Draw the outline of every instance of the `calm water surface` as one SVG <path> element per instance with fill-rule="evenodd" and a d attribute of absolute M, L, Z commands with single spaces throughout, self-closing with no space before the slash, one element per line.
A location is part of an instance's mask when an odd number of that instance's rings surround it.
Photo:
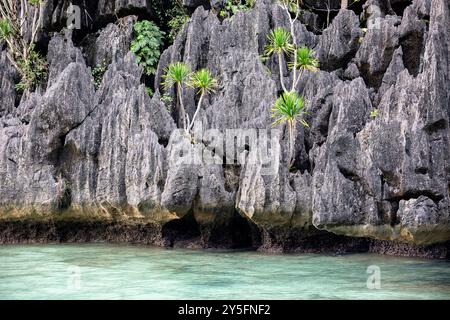
<path fill-rule="evenodd" d="M 371 254 L 356 254 L 340 256 L 309 254 L 301 255 L 270 255 L 253 252 L 233 252 L 173 250 L 135 246 L 100 244 L 65 245 L 12 245 L 0 246 L 0 299 L 450 299 L 450 262 L 446 261 L 391 257 Z M 368 266 L 378 266 L 381 273 L 380 289 L 367 289 Z"/>

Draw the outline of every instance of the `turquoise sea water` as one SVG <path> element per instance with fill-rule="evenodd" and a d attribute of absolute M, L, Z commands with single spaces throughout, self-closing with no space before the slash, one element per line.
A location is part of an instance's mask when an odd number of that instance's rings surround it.
<path fill-rule="evenodd" d="M 371 254 L 357 254 L 338 256 L 313 254 L 297 255 L 272 255 L 249 252 L 174 250 L 137 246 L 101 244 L 61 245 L 10 245 L 0 246 L 0 299 L 450 299 L 450 261 L 391 257 Z M 380 278 L 371 278 L 370 284 L 380 283 L 380 289 L 369 289 L 367 285 L 368 276 L 378 276 L 378 270 Z M 367 273 L 368 266 L 371 274 Z"/>

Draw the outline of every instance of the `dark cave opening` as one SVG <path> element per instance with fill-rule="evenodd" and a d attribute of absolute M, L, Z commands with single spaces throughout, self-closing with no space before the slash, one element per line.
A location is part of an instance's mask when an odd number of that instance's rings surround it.
<path fill-rule="evenodd" d="M 175 242 L 198 239 L 201 235 L 200 228 L 194 216 L 192 211 L 191 211 L 183 217 L 179 219 L 172 220 L 165 224 L 162 229 L 162 235 L 163 239 L 167 241 L 169 247 L 174 247 Z"/>

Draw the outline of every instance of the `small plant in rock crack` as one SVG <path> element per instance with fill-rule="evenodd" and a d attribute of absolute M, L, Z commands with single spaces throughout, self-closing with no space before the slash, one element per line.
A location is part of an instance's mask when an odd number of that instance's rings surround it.
<path fill-rule="evenodd" d="M 165 91 L 175 88 L 176 92 L 181 125 L 187 134 L 192 130 L 196 118 L 200 110 L 205 97 L 207 94 L 214 93 L 218 86 L 218 80 L 214 77 L 210 71 L 206 69 L 202 69 L 195 72 L 191 72 L 191 67 L 185 63 L 177 62 L 169 65 L 163 78 L 164 78 L 163 86 Z M 189 119 L 189 115 L 186 113 L 183 98 L 184 85 L 197 89 L 200 97 L 194 114 L 192 120 Z"/>
<path fill-rule="evenodd" d="M 234 16 L 237 13 L 241 11 L 245 11 L 253 8 L 256 0 L 248 0 L 244 1 L 238 0 L 227 0 L 224 7 L 220 12 L 219 14 L 221 18 L 230 18 Z"/>
<path fill-rule="evenodd" d="M 154 92 L 152 88 L 148 87 L 146 87 L 146 91 L 149 97 L 152 98 L 154 94 Z"/>
<path fill-rule="evenodd" d="M 159 29 L 159 27 L 150 21 L 145 20 L 135 23 L 134 27 L 135 37 L 131 44 L 131 50 L 136 56 L 137 62 L 143 67 L 146 74 L 149 75 L 153 75 L 156 71 L 157 64 L 161 53 L 160 51 L 165 33 Z"/>
<path fill-rule="evenodd" d="M 370 117 L 374 119 L 378 117 L 379 115 L 379 110 L 377 109 L 373 109 L 370 113 Z"/>
<path fill-rule="evenodd" d="M 103 61 L 91 70 L 93 71 L 91 72 L 94 79 L 94 84 L 95 90 L 98 90 L 102 82 L 103 78 L 108 66 L 107 62 L 105 60 Z"/>

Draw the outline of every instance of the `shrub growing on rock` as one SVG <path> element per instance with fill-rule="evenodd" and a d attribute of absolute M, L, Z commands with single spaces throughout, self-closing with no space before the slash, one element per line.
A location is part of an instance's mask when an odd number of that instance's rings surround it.
<path fill-rule="evenodd" d="M 144 70 L 147 75 L 152 75 L 156 72 L 156 68 L 159 60 L 161 47 L 163 42 L 164 32 L 159 29 L 159 27 L 150 21 L 145 20 L 136 23 L 134 26 L 135 37 L 132 42 L 131 47 L 131 51 L 136 55 L 137 63 L 144 67 Z"/>

